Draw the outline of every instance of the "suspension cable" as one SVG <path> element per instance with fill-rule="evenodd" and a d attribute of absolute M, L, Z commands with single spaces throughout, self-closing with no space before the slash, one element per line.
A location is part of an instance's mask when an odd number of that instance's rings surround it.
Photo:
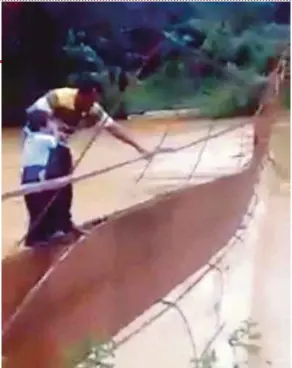
<path fill-rule="evenodd" d="M 81 152 L 72 169 L 72 173 L 74 173 L 90 149 L 97 138 L 101 133 L 107 121 L 111 117 L 107 114 L 103 119 L 98 125 L 88 142 L 85 146 Z M 25 239 L 29 233 L 35 229 L 41 221 L 46 214 L 49 209 L 53 204 L 63 188 L 59 188 L 56 193 L 51 199 L 37 218 L 26 233 L 16 242 L 15 247 L 18 247 Z M 148 61 L 157 50 L 160 45 L 160 40 L 159 43 L 152 48 L 149 53 L 148 56 L 139 69 L 136 71 L 135 76 L 137 77 L 145 67 L 147 65 Z M 122 98 L 122 93 L 117 100 L 111 113 L 112 114 L 117 110 L 121 102 Z"/>
<path fill-rule="evenodd" d="M 75 183 L 83 181 L 99 175 L 101 175 L 115 170 L 138 162 L 146 159 L 149 156 L 148 155 L 142 155 L 134 159 L 130 159 L 113 165 L 108 166 L 104 168 L 91 171 L 90 172 L 73 177 L 71 175 L 60 178 L 47 180 L 41 183 L 35 183 L 24 185 L 19 189 L 12 190 L 2 194 L 2 201 L 23 196 L 23 195 L 54 189 L 65 186 L 69 183 Z M 177 147 L 173 149 L 172 153 L 174 153 L 191 148 L 204 142 L 208 139 L 215 139 L 219 137 L 235 130 L 239 128 L 250 124 L 250 122 L 244 122 L 228 127 L 221 130 L 220 131 L 198 139 Z M 155 154 L 158 155 L 159 151 Z"/>
<path fill-rule="evenodd" d="M 61 264 L 71 253 L 75 248 L 77 244 L 82 241 L 87 237 L 85 236 L 71 244 L 69 248 L 63 252 L 59 258 L 55 261 L 42 277 L 26 295 L 18 307 L 17 307 L 15 312 L 3 326 L 2 333 L 2 337 L 9 331 L 12 326 L 14 322 L 23 310 L 30 302 L 34 297 L 39 290 L 49 278 L 59 264 Z M 261 103 L 259 108 L 253 116 L 258 116 L 260 109 L 262 112 L 263 105 L 265 101 Z M 276 76 L 279 71 L 279 65 L 282 60 L 282 56 L 277 65 L 276 72 L 277 70 Z M 186 145 L 185 144 L 184 148 L 191 146 L 193 143 L 190 144 Z M 93 142 L 92 140 L 91 144 L 87 144 L 88 150 Z M 270 87 L 274 87 L 269 84 L 267 89 L 268 91 Z M 275 94 L 278 95 L 278 90 L 274 90 Z M 266 95 L 265 93 L 264 98 L 265 100 Z M 138 161 L 138 159 L 131 161 Z M 268 103 L 272 101 L 268 101 Z"/>

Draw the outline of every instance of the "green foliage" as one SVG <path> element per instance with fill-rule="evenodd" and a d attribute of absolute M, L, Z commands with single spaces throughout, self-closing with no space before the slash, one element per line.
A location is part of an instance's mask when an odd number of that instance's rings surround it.
<path fill-rule="evenodd" d="M 123 93 L 121 92 L 117 83 L 112 83 L 110 82 L 108 72 L 104 72 L 101 76 L 100 80 L 101 80 L 103 88 L 103 93 L 101 97 L 101 103 L 108 112 L 114 117 L 116 117 L 123 116 L 125 112 L 124 113 L 125 107 L 125 98 Z"/>
<path fill-rule="evenodd" d="M 85 44 L 82 40 L 78 39 L 76 33 L 71 29 L 69 29 L 66 43 L 63 48 L 64 55 L 67 62 L 68 68 L 72 68 L 74 73 L 80 73 L 87 69 L 86 71 L 96 72 L 99 73 L 103 71 L 105 67 L 104 63 L 101 58 L 97 55 L 96 51 L 90 46 Z"/>
<path fill-rule="evenodd" d="M 250 28 L 259 23 L 259 19 L 258 15 L 255 11 L 254 7 L 245 7 L 244 11 L 240 11 L 233 15 L 233 16 L 230 22 L 231 24 L 232 29 L 235 34 L 239 34 L 245 30 L 249 29 Z"/>
<path fill-rule="evenodd" d="M 124 115 L 124 111 L 125 109 L 123 96 L 119 88 L 117 77 L 114 81 L 110 81 L 109 74 L 109 67 L 105 65 L 101 58 L 97 54 L 93 48 L 85 44 L 83 40 L 85 36 L 82 31 L 76 34 L 71 28 L 68 32 L 66 44 L 63 48 L 67 62 L 68 69 L 74 72 L 69 73 L 66 79 L 66 84 L 70 86 L 74 87 L 79 79 L 82 73 L 86 72 L 90 72 L 92 78 L 102 84 L 103 90 L 101 98 L 101 103 L 107 111 L 109 111 L 114 117 L 117 116 Z M 116 73 L 121 68 L 115 68 Z"/>
<path fill-rule="evenodd" d="M 68 58 L 76 61 L 76 65 L 91 65 L 91 70 L 97 75 L 102 76 L 104 91 L 102 102 L 106 109 L 110 112 L 114 110 L 130 113 L 135 113 L 148 110 L 176 108 L 180 107 L 189 108 L 199 107 L 204 117 L 219 118 L 252 113 L 260 96 L 261 88 L 254 88 L 260 79 L 260 75 L 264 73 L 266 69 L 267 60 L 276 53 L 276 47 L 279 41 L 277 37 L 271 38 L 266 38 L 264 33 L 272 33 L 271 27 L 263 26 L 260 32 L 251 29 L 234 34 L 234 28 L 231 21 L 212 22 L 212 28 L 209 20 L 190 19 L 183 24 L 175 27 L 171 33 L 171 38 L 180 44 L 184 45 L 184 40 L 180 40 L 179 35 L 175 32 L 182 27 L 191 31 L 198 31 L 207 36 L 200 49 L 201 56 L 206 55 L 218 65 L 215 74 L 220 70 L 222 75 L 220 79 L 190 75 L 189 70 L 193 64 L 198 62 L 198 57 L 191 56 L 191 48 L 183 49 L 188 56 L 166 61 L 159 70 L 133 89 L 127 90 L 124 96 L 121 92 L 117 83 L 109 82 L 107 67 L 103 64 L 93 49 L 82 42 L 78 42 L 78 38 L 72 30 L 68 33 L 67 45 L 63 48 Z M 241 28 L 244 29 L 255 20 L 251 13 L 247 17 L 238 15 L 242 21 Z M 68 81 L 72 85 L 78 76 L 78 70 L 68 76 Z M 243 80 L 238 85 L 238 79 Z M 226 79 L 226 73 L 230 78 Z"/>
<path fill-rule="evenodd" d="M 176 62 L 166 62 L 155 75 L 150 76 L 134 93 L 127 94 L 129 112 L 150 109 L 167 109 L 177 107 L 183 107 L 190 108 L 199 107 L 203 116 L 217 118 L 251 114 L 256 107 L 266 82 L 267 64 L 271 57 L 277 56 L 278 48 L 283 41 L 276 36 L 270 38 L 265 36 L 273 31 L 266 25 L 248 30 L 236 35 L 233 32 L 232 28 L 228 22 L 213 23 L 212 27 L 205 27 L 209 23 L 204 20 L 189 20 L 184 24 L 183 28 L 198 29 L 207 35 L 198 53 L 192 55 L 192 50 L 190 46 L 184 47 L 184 43 L 174 31 L 169 33 L 170 40 L 181 47 L 181 51 L 189 55 Z M 189 74 L 188 69 L 200 62 L 203 69 L 206 65 L 209 69 L 209 76 Z M 283 27 L 279 32 L 283 34 Z M 207 59 L 203 55 L 208 55 Z M 287 104 L 288 96 L 285 100 Z"/>
<path fill-rule="evenodd" d="M 261 347 L 254 342 L 262 338 L 261 332 L 256 332 L 255 330 L 258 326 L 258 324 L 250 320 L 246 320 L 242 322 L 241 326 L 232 333 L 229 339 L 229 345 L 234 349 L 240 348 L 245 350 L 249 354 L 253 355 L 257 355 L 260 353 Z"/>
<path fill-rule="evenodd" d="M 212 21 L 202 18 L 192 18 L 181 24 L 184 28 L 190 29 L 191 31 L 195 31 L 197 30 L 203 33 L 203 34 L 207 34 L 211 28 L 212 27 L 214 26 L 214 21 Z"/>
<path fill-rule="evenodd" d="M 88 339 L 82 343 L 66 352 L 65 357 L 65 366 L 69 368 L 114 368 L 115 366 L 114 362 L 116 346 L 114 341 L 112 340 L 108 342 L 96 340 Z M 260 354 L 261 347 L 254 342 L 259 341 L 262 337 L 261 333 L 257 331 L 258 324 L 250 319 L 243 321 L 238 328 L 234 330 L 226 342 L 235 353 L 235 349 L 243 349 L 247 354 L 256 355 Z M 203 352 L 201 356 L 196 359 L 192 359 L 191 366 L 195 368 L 216 368 L 219 361 L 215 349 L 211 347 Z M 234 367 L 239 367 L 240 363 L 233 361 Z M 236 354 L 234 354 L 234 358 L 236 361 Z"/>
<path fill-rule="evenodd" d="M 252 113 L 257 106 L 262 90 L 265 85 L 265 79 L 259 78 L 250 70 L 239 71 L 236 67 L 230 68 L 229 67 L 230 73 L 233 77 L 224 80 L 212 79 L 203 84 L 199 92 L 200 97 L 199 102 L 200 110 L 202 116 L 210 118 L 218 118 L 229 117 L 239 115 L 248 115 Z"/>
<path fill-rule="evenodd" d="M 250 68 L 254 69 L 257 73 L 261 74 L 265 72 L 267 62 L 269 58 L 277 55 L 277 45 L 279 44 L 279 40 L 275 40 L 266 38 L 264 34 L 260 35 L 254 30 L 249 30 L 245 32 L 239 37 L 237 37 L 233 40 L 234 46 L 234 61 L 238 66 L 246 68 Z"/>
<path fill-rule="evenodd" d="M 239 358 L 236 353 L 236 350 L 239 349 L 243 350 L 249 355 L 257 355 L 260 353 L 261 347 L 254 342 L 259 341 L 262 337 L 261 333 L 255 330 L 258 326 L 258 324 L 249 319 L 243 321 L 239 326 L 230 336 L 227 342 L 230 348 L 233 352 L 234 361 L 230 362 L 234 368 L 238 368 L 244 366 L 246 366 L 245 362 L 238 362 Z M 221 366 L 218 357 L 214 348 L 210 347 L 199 357 L 191 362 L 193 368 L 213 368 Z"/>
<path fill-rule="evenodd" d="M 210 91 L 208 89 L 203 92 L 204 98 L 202 99 L 202 103 L 200 109 L 202 115 L 206 117 L 215 118 L 219 118 L 227 116 L 233 116 L 238 112 L 239 106 L 240 97 L 244 98 L 246 97 L 245 93 L 241 93 L 240 88 L 232 84 L 226 84 L 219 85 Z"/>
<path fill-rule="evenodd" d="M 65 353 L 65 361 L 66 367 L 71 368 L 113 368 L 114 366 L 113 362 L 114 357 L 115 345 L 113 341 L 107 342 L 96 341 L 88 339 L 78 346 L 71 349 Z"/>
<path fill-rule="evenodd" d="M 285 26 L 287 25 L 277 24 L 272 22 L 259 27 L 253 27 L 254 33 L 255 31 L 258 36 L 261 36 L 265 38 L 265 40 L 279 41 L 280 40 L 284 43 L 285 43 L 289 42 L 290 38 L 290 27 Z"/>
<path fill-rule="evenodd" d="M 290 41 L 290 28 L 286 25 L 279 25 L 272 22 L 274 4 L 270 3 L 260 4 L 250 3 L 196 3 L 189 4 L 186 16 L 176 20 L 160 31 L 166 37 L 157 53 L 157 61 L 162 60 L 159 68 L 138 86 L 129 89 L 124 93 L 117 77 L 112 80 L 109 75 L 114 67 L 108 63 L 120 65 L 115 67 L 117 76 L 121 70 L 125 74 L 127 62 L 136 55 L 139 64 L 141 55 L 134 48 L 129 52 L 130 56 L 123 55 L 123 49 L 119 43 L 127 43 L 120 29 L 114 29 L 112 24 L 108 19 L 104 19 L 104 24 L 97 22 L 98 33 L 68 29 L 67 38 L 61 48 L 63 52 L 60 60 L 60 65 L 56 66 L 56 78 L 52 83 L 60 86 L 64 84 L 75 86 L 80 74 L 86 71 L 91 73 L 98 80 L 102 81 L 103 89 L 102 104 L 110 113 L 115 110 L 114 117 L 149 110 L 179 108 L 200 108 L 204 116 L 218 118 L 250 113 L 258 100 L 263 81 L 261 77 L 267 75 L 267 62 L 277 55 L 280 45 Z M 14 55 L 14 59 L 6 64 L 13 64 L 12 71 L 3 76 L 3 112 L 13 116 L 17 108 L 23 112 L 24 106 L 39 94 L 39 90 L 44 91 L 46 86 L 38 87 L 40 76 L 35 76 L 35 69 L 17 64 L 19 57 Z M 290 89 L 286 89 L 283 99 L 283 105 L 290 109 Z M 178 58 L 170 60 L 168 56 L 176 52 L 180 54 Z M 238 78 L 245 82 L 238 85 Z M 51 50 L 54 45 L 48 45 Z"/>
<path fill-rule="evenodd" d="M 232 42 L 230 42 L 232 39 L 232 34 L 231 29 L 228 23 L 222 22 L 214 25 L 209 31 L 205 40 L 202 46 L 202 50 L 206 52 L 212 59 L 219 60 L 230 60 L 232 56 L 233 51 L 232 46 Z"/>
<path fill-rule="evenodd" d="M 213 348 L 210 352 L 208 351 L 200 358 L 192 361 L 191 363 L 193 364 L 194 368 L 213 368 L 217 362 L 217 358 L 216 353 L 214 349 Z"/>
<path fill-rule="evenodd" d="M 291 92 L 290 87 L 288 87 L 284 90 L 282 98 L 282 103 L 283 107 L 287 109 L 288 110 L 290 110 L 291 98 Z"/>
<path fill-rule="evenodd" d="M 134 89 L 126 92 L 125 99 L 127 102 L 128 111 L 131 113 L 148 110 L 163 109 L 170 109 L 176 107 L 181 107 L 186 104 L 190 107 L 189 101 L 192 100 L 196 92 L 196 87 L 194 82 L 189 78 L 184 64 L 180 61 L 167 61 L 162 68 L 156 73 L 151 76 Z"/>

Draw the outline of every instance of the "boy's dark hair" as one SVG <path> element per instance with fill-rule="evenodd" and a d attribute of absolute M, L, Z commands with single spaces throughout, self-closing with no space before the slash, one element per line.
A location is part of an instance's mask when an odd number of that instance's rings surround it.
<path fill-rule="evenodd" d="M 83 73 L 77 82 L 76 85 L 80 93 L 90 93 L 94 91 L 95 90 L 100 94 L 102 94 L 103 91 L 102 86 L 99 80 L 91 73 Z"/>
<path fill-rule="evenodd" d="M 40 110 L 35 110 L 31 112 L 30 112 L 27 117 L 28 121 L 28 127 L 32 132 L 36 132 L 43 128 L 47 126 L 48 119 L 49 117 L 48 113 L 45 112 Z"/>

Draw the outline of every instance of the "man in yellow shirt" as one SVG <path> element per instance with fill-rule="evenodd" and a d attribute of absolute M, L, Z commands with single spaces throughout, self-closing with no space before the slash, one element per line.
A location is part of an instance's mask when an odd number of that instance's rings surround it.
<path fill-rule="evenodd" d="M 29 134 L 29 119 L 30 113 L 36 110 L 43 111 L 57 118 L 60 123 L 58 128 L 66 134 L 71 134 L 80 129 L 104 122 L 104 128 L 113 136 L 136 149 L 141 154 L 150 153 L 140 145 L 136 140 L 131 137 L 129 132 L 123 127 L 117 123 L 109 116 L 98 102 L 101 92 L 100 85 L 87 79 L 80 83 L 79 88 L 62 88 L 53 90 L 41 97 L 32 105 L 27 110 L 27 115 L 28 121 L 24 129 L 25 134 Z"/>
<path fill-rule="evenodd" d="M 58 153 L 58 164 L 60 176 L 66 176 L 72 173 L 72 155 L 66 141 L 66 137 L 81 129 L 102 123 L 104 128 L 112 135 L 121 141 L 133 147 L 141 154 L 151 154 L 135 140 L 124 127 L 114 121 L 105 111 L 97 101 L 101 93 L 101 89 L 99 85 L 89 79 L 84 79 L 77 88 L 65 88 L 55 89 L 42 96 L 27 109 L 27 122 L 24 131 L 25 137 L 32 135 L 38 129 L 33 118 L 34 112 L 39 111 L 45 113 L 55 119 L 54 121 L 58 122 L 55 127 L 55 136 L 59 138 Z M 71 183 L 59 190 L 57 197 L 52 205 L 57 207 L 57 211 L 60 215 L 59 218 L 62 219 L 61 233 L 67 233 L 78 230 L 71 220 L 71 209 L 73 193 L 73 189 Z M 60 132 L 64 139 L 60 143 Z M 164 150 L 168 153 L 169 149 Z"/>

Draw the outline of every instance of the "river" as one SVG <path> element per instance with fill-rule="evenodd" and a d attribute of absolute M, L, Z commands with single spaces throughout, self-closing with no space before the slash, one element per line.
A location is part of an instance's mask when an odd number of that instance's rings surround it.
<path fill-rule="evenodd" d="M 263 368 L 268 366 L 266 362 L 271 362 L 270 366 L 274 368 L 285 368 L 291 366 L 290 346 L 291 342 L 290 331 L 290 282 L 291 278 L 290 263 L 290 177 L 290 132 L 289 117 L 283 117 L 274 128 L 270 144 L 271 152 L 276 162 L 276 167 L 268 164 L 263 175 L 263 195 L 265 210 L 263 225 L 260 234 L 258 247 L 256 252 L 252 317 L 258 323 L 262 336 L 261 344 L 262 350 L 261 359 L 257 357 L 252 357 L 250 368 Z"/>
<path fill-rule="evenodd" d="M 263 336 L 261 344 L 263 352 L 264 360 L 271 361 L 274 368 L 285 368 L 289 366 L 290 337 L 289 333 L 290 227 L 289 202 L 290 196 L 290 128 L 287 116 L 284 116 L 275 127 L 271 142 L 271 151 L 276 163 L 276 168 L 268 163 L 263 174 L 262 187 L 265 214 L 259 242 L 256 252 L 252 314 L 253 319 L 258 322 Z M 204 143 L 176 154 L 166 155 L 156 158 L 145 172 L 145 161 L 79 183 L 75 186 L 74 211 L 75 222 L 79 223 L 126 207 L 172 188 L 186 183 L 189 174 L 194 168 L 195 156 L 203 158 L 204 168 L 209 165 L 213 174 L 223 170 L 222 162 L 228 157 L 235 157 L 238 150 L 231 142 L 241 143 L 241 133 L 238 129 L 234 139 L 221 140 L 215 148 L 200 157 L 204 148 Z M 167 128 L 168 134 L 165 144 L 175 146 L 183 145 L 207 135 L 211 124 L 207 121 L 196 122 L 182 121 L 134 121 L 127 123 L 139 141 L 148 149 L 156 146 Z M 78 174 L 137 157 L 135 150 L 116 141 L 106 134 L 102 134 L 94 144 L 85 157 L 77 171 Z M 17 250 L 15 243 L 26 231 L 26 214 L 22 198 L 17 198 L 2 203 L 2 258 Z M 21 157 L 20 132 L 15 129 L 4 129 L 2 149 L 2 192 L 18 187 Z M 74 156 L 76 159 L 92 135 L 91 130 L 75 135 L 71 143 Z M 241 119 L 234 119 L 215 123 L 212 132 L 237 124 Z M 199 173 L 197 180 L 206 180 L 208 173 L 199 167 L 195 167 Z M 251 367 L 265 367 L 265 363 L 254 358 Z M 223 143 L 225 156 L 220 157 Z M 143 172 L 144 173 L 141 180 L 137 182 Z"/>
<path fill-rule="evenodd" d="M 204 142 L 193 147 L 175 154 L 161 155 L 155 158 L 144 173 L 147 162 L 143 160 L 137 163 L 79 183 L 74 186 L 74 201 L 73 212 L 75 223 L 81 223 L 104 214 L 108 214 L 161 193 L 167 190 L 185 184 L 191 170 L 200 171 L 200 167 L 193 167 L 198 157 L 204 168 L 205 178 L 214 171 L 225 165 L 231 153 L 238 149 L 236 140 L 227 135 L 226 138 L 227 144 L 223 152 L 222 147 L 222 137 L 218 138 L 217 142 L 214 146 L 217 156 L 215 161 L 210 150 L 206 150 Z M 236 125 L 242 123 L 244 119 L 234 119 L 217 122 L 202 120 L 196 123 L 185 120 L 161 120 L 157 121 L 153 120 L 131 121 L 126 124 L 139 142 L 149 149 L 153 149 L 160 141 L 167 130 L 167 136 L 163 145 L 176 147 L 190 143 L 207 135 L 210 130 L 214 133 Z M 138 157 L 136 151 L 113 138 L 104 132 L 94 143 L 82 161 L 76 172 L 80 174 L 84 173 Z M 2 207 L 2 257 L 17 250 L 16 243 L 26 231 L 27 216 L 22 198 L 16 198 L 3 202 Z M 3 129 L 2 158 L 2 189 L 3 193 L 19 186 L 19 178 L 21 159 L 21 152 L 20 131 L 16 129 Z M 92 130 L 80 132 L 69 142 L 76 160 L 92 135 Z M 240 128 L 234 134 L 241 135 Z M 200 153 L 204 149 L 204 154 Z"/>

